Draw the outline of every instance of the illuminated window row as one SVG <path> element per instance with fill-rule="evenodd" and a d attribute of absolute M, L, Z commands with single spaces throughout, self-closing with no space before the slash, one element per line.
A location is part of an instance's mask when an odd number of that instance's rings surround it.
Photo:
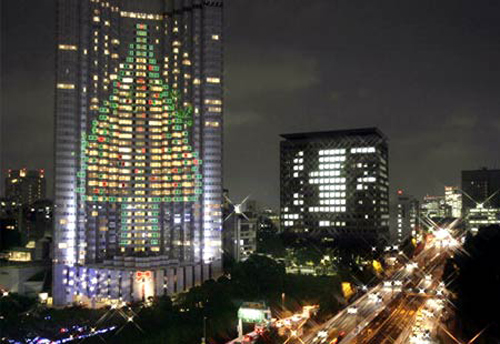
<path fill-rule="evenodd" d="M 335 171 L 322 171 L 318 172 L 318 171 L 310 173 L 310 177 L 315 177 L 332 176 L 340 176 L 341 172 L 342 171 L 337 171 L 333 170 Z M 321 164 L 320 167 L 321 169 Z"/>
<path fill-rule="evenodd" d="M 58 89 L 75 89 L 75 85 L 74 84 L 70 84 L 58 83 L 57 86 Z"/>
<path fill-rule="evenodd" d="M 219 127 L 220 123 L 219 122 L 211 121 L 206 121 L 205 124 L 205 126 L 210 127 Z"/>
<path fill-rule="evenodd" d="M 327 190 L 325 191 L 336 190 L 346 190 L 346 186 L 345 184 L 342 184 L 338 185 L 320 185 L 319 188 L 320 191 Z"/>
<path fill-rule="evenodd" d="M 205 99 L 204 103 L 208 105 L 222 105 L 222 100 L 214 99 Z"/>
<path fill-rule="evenodd" d="M 222 108 L 220 107 L 209 107 L 208 110 L 210 112 L 220 112 L 218 113 L 222 112 Z"/>
<path fill-rule="evenodd" d="M 309 179 L 309 183 L 312 184 L 331 184 L 336 183 L 336 184 L 340 183 L 344 183 L 346 182 L 346 178 L 311 178 L 313 179 Z"/>
<path fill-rule="evenodd" d="M 323 199 L 321 200 L 320 201 L 320 205 L 344 205 L 346 204 L 346 200 L 344 199 Z"/>
<path fill-rule="evenodd" d="M 374 177 L 361 177 L 363 178 L 358 178 L 357 181 L 360 182 L 364 182 L 371 183 L 376 182 L 376 178 Z"/>
<path fill-rule="evenodd" d="M 346 207 L 309 207 L 309 212 L 344 212 L 346 211 Z"/>
<path fill-rule="evenodd" d="M 320 198 L 329 198 L 338 197 L 336 198 L 342 197 L 346 197 L 346 193 L 344 192 L 331 192 L 323 193 L 325 192 L 320 192 L 319 195 Z"/>
<path fill-rule="evenodd" d="M 319 155 L 342 155 L 346 153 L 346 149 L 332 149 L 330 150 L 321 150 L 319 151 Z"/>
<path fill-rule="evenodd" d="M 139 19 L 158 20 L 163 20 L 163 16 L 161 15 L 144 13 L 130 12 L 125 11 L 121 11 L 120 14 L 123 17 Z"/>
<path fill-rule="evenodd" d="M 346 158 L 344 155 L 340 155 L 340 156 L 327 157 L 323 157 L 319 158 L 319 162 L 343 162 L 347 159 Z"/>
<path fill-rule="evenodd" d="M 361 153 L 361 154 L 370 153 L 374 153 L 376 152 L 376 148 L 374 147 L 360 147 L 356 148 L 351 148 L 351 152 L 352 154 L 356 154 Z"/>
<path fill-rule="evenodd" d="M 77 50 L 77 46 L 75 45 L 69 45 L 63 44 L 59 44 L 58 47 L 59 50 L 66 50 L 75 51 Z"/>
<path fill-rule="evenodd" d="M 345 156 L 335 156 L 333 157 L 321 157 L 318 159 L 320 163 L 327 162 L 345 161 Z M 340 164 L 333 164 L 339 166 L 339 169 L 342 165 Z"/>

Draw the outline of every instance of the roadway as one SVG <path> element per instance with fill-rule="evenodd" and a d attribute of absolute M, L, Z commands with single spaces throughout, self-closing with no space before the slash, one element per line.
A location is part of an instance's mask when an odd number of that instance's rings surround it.
<path fill-rule="evenodd" d="M 408 329 L 414 325 L 416 314 L 430 296 L 435 296 L 439 288 L 439 280 L 442 272 L 442 268 L 448 256 L 449 250 L 436 240 L 431 240 L 422 251 L 422 252 L 399 268 L 387 279 L 371 289 L 363 296 L 325 323 L 312 329 L 302 339 L 304 343 L 335 343 L 335 338 L 341 331 L 346 333 L 341 343 L 357 343 L 373 344 L 392 343 L 404 333 L 409 333 Z"/>

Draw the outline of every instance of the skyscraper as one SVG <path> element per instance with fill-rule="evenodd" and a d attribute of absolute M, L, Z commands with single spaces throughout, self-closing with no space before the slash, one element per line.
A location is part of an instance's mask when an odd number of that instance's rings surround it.
<path fill-rule="evenodd" d="M 342 240 L 353 240 L 371 245 L 386 241 L 389 235 L 388 228 L 389 215 L 388 204 L 388 146 L 386 137 L 376 128 L 289 134 L 282 134 L 280 175 L 281 185 L 281 228 L 285 231 L 292 231 L 321 238 L 325 242 L 330 241 L 334 238 Z"/>
<path fill-rule="evenodd" d="M 17 203 L 18 205 L 25 206 L 31 205 L 34 202 L 45 198 L 46 194 L 46 183 L 44 170 L 28 170 L 24 168 L 19 170 L 9 170 L 8 175 L 5 181 L 6 198 Z"/>
<path fill-rule="evenodd" d="M 221 269 L 222 133 L 222 0 L 60 0 L 57 5 L 58 15 L 57 78 L 56 93 L 54 280 L 53 291 L 55 304 L 67 304 L 76 298 L 93 303 L 114 300 L 140 300 L 152 296 L 179 292 L 218 274 Z"/>
<path fill-rule="evenodd" d="M 451 217 L 452 207 L 445 202 L 445 196 L 439 196 L 425 195 L 420 205 L 420 212 L 423 218 L 437 219 L 441 219 Z"/>
<path fill-rule="evenodd" d="M 398 190 L 397 195 L 397 224 L 396 243 L 400 245 L 411 236 L 416 237 L 419 223 L 419 201 L 412 196 L 404 194 L 403 190 Z"/>
<path fill-rule="evenodd" d="M 459 188 L 460 187 L 454 186 L 445 186 L 445 202 L 451 209 L 451 216 L 455 218 L 459 218 L 461 217 L 462 207 L 462 193 Z"/>
<path fill-rule="evenodd" d="M 479 170 L 462 171 L 462 189 L 463 193 L 462 202 L 462 215 L 466 217 L 470 209 L 475 208 L 480 204 L 482 208 L 493 208 L 500 209 L 500 170 L 489 170 L 485 168 Z"/>

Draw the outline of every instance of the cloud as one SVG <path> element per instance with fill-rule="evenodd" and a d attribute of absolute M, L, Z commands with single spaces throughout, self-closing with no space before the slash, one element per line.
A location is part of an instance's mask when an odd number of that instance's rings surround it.
<path fill-rule="evenodd" d="M 246 49 L 243 52 L 239 51 L 228 58 L 226 66 L 227 83 L 226 96 L 231 98 L 231 101 L 237 101 L 242 99 L 259 95 L 266 97 L 268 93 L 300 91 L 316 85 L 319 81 L 319 73 L 315 59 L 309 56 L 292 51 L 267 51 L 266 53 L 256 50 L 250 50 Z"/>
<path fill-rule="evenodd" d="M 241 112 L 235 111 L 237 112 L 225 112 L 224 117 L 224 125 L 225 129 L 232 129 L 238 127 L 247 126 L 260 123 L 262 118 L 261 114 L 251 111 L 245 111 Z"/>

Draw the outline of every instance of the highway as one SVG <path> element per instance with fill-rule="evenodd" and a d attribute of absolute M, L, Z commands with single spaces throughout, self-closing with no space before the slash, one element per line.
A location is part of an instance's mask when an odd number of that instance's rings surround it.
<path fill-rule="evenodd" d="M 420 254 L 396 270 L 391 277 L 371 289 L 364 295 L 328 321 L 321 325 L 314 328 L 301 339 L 305 343 L 336 343 L 335 339 L 339 333 L 344 332 L 345 336 L 337 341 L 344 343 L 357 343 L 372 344 L 393 343 L 403 335 L 406 339 L 412 332 L 417 314 L 429 298 L 440 297 L 442 287 L 439 282 L 444 264 L 450 252 L 447 237 L 445 246 L 442 240 L 434 239 L 430 240 Z M 404 343 L 400 338 L 398 342 Z"/>

